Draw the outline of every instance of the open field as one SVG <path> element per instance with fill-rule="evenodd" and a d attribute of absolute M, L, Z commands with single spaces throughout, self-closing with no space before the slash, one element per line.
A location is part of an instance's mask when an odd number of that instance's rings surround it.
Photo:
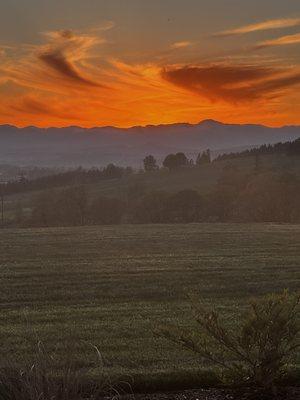
<path fill-rule="evenodd" d="M 96 345 L 102 353 L 107 370 L 111 375 L 144 376 L 152 377 L 196 369 L 198 361 L 194 355 L 173 347 L 161 339 L 154 336 L 153 331 L 159 324 L 175 323 L 189 325 L 193 322 L 186 296 L 187 292 L 198 292 L 207 303 L 213 303 L 227 314 L 228 319 L 241 308 L 250 297 L 287 288 L 294 290 L 300 287 L 300 225 L 254 224 L 250 225 L 228 224 L 192 224 L 187 225 L 153 225 L 44 229 L 2 230 L 0 234 L 0 263 L 1 267 L 0 292 L 1 305 L 0 316 L 0 344 L 2 352 L 7 353 L 14 349 L 24 353 L 30 353 L 30 341 L 25 340 L 30 335 L 34 342 L 36 337 L 54 348 L 58 340 L 67 352 L 75 346 L 80 355 L 79 364 L 89 364 L 90 344 Z"/>

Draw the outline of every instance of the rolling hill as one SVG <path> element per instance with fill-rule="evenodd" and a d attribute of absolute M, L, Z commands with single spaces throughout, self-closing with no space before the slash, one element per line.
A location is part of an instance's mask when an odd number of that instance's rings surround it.
<path fill-rule="evenodd" d="M 26 187 L 19 192 L 5 196 L 5 217 L 8 222 L 15 217 L 16 209 L 21 206 L 26 216 L 29 215 L 32 209 L 33 200 L 46 190 L 54 190 L 63 188 L 78 184 L 83 183 L 90 199 L 95 199 L 99 196 L 111 198 L 116 198 L 126 201 L 130 193 L 146 193 L 163 190 L 169 193 L 175 193 L 182 190 L 195 190 L 202 195 L 207 195 L 214 187 L 220 178 L 225 168 L 229 165 L 235 167 L 244 174 L 253 173 L 256 163 L 255 155 L 246 156 L 242 156 L 227 160 L 217 160 L 210 164 L 203 165 L 199 168 L 184 168 L 180 169 L 174 173 L 170 173 L 167 169 L 163 169 L 150 173 L 136 173 L 113 179 L 101 179 L 88 183 L 80 180 L 63 185 L 60 184 L 47 186 L 47 180 L 45 180 L 45 187 L 33 190 L 26 190 Z M 260 155 L 259 160 L 259 165 L 262 172 L 268 172 L 272 171 L 279 174 L 290 173 L 300 177 L 300 156 L 294 156 L 290 157 L 283 154 L 275 154 Z"/>

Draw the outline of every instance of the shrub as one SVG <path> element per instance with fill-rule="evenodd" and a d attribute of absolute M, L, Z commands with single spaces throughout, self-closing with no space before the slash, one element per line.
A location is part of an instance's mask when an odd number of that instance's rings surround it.
<path fill-rule="evenodd" d="M 196 320 L 200 330 L 187 332 L 179 329 L 169 328 L 160 329 L 160 334 L 173 342 L 193 351 L 210 363 L 219 367 L 220 374 L 223 380 L 233 383 L 246 384 L 251 387 L 258 388 L 261 392 L 272 393 L 276 392 L 276 384 L 283 378 L 289 364 L 299 346 L 299 295 L 291 295 L 286 291 L 278 295 L 270 295 L 258 300 L 252 301 L 244 317 L 240 322 L 239 327 L 229 328 L 222 321 L 218 312 L 207 310 L 195 302 Z"/>

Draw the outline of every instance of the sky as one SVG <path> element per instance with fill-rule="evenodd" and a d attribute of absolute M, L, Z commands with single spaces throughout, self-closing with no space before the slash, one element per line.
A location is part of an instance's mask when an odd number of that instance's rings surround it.
<path fill-rule="evenodd" d="M 228 123 L 255 123 L 276 126 L 300 124 L 300 0 L 75 0 L 0 0 L 0 124 L 12 124 L 18 126 L 60 127 L 73 125 L 86 127 L 101 126 L 131 127 L 136 125 L 163 124 L 184 122 L 195 123 L 205 119 L 213 119 Z"/>

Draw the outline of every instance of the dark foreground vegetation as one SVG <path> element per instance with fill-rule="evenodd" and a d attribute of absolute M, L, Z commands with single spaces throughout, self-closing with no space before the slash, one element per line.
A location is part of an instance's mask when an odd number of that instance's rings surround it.
<path fill-rule="evenodd" d="M 0 287 L 1 308 L 0 313 L 0 339 L 1 363 L 13 359 L 14 370 L 22 371 L 21 365 L 26 364 L 29 375 L 10 375 L 16 379 L 40 379 L 39 372 L 30 367 L 38 365 L 37 342 L 44 344 L 40 352 L 53 356 L 50 361 L 55 377 L 65 376 L 65 363 L 70 360 L 69 378 L 64 381 L 74 382 L 73 368 L 80 377 L 80 382 L 88 382 L 85 388 L 96 382 L 102 388 L 102 382 L 107 383 L 106 389 L 124 381 L 116 390 L 138 391 L 171 390 L 195 387 L 209 387 L 221 385 L 219 371 L 215 364 L 158 336 L 156 332 L 161 325 L 173 325 L 186 332 L 199 332 L 186 294 L 191 293 L 202 298 L 205 310 L 213 308 L 226 321 L 226 329 L 238 332 L 239 316 L 247 313 L 249 298 L 259 298 L 268 293 L 279 293 L 286 288 L 293 294 L 299 287 L 299 250 L 300 236 L 299 225 L 249 224 L 202 224 L 174 225 L 124 225 L 107 227 L 86 227 L 4 230 L 0 231 L 0 261 L 2 268 Z M 298 381 L 299 355 L 287 362 L 287 375 L 282 384 L 294 386 Z M 57 389 L 57 380 L 50 379 L 50 386 Z M 102 356 L 99 360 L 96 347 Z"/>
<path fill-rule="evenodd" d="M 160 169 L 154 157 L 150 155 L 144 159 L 144 170 L 138 172 L 128 168 L 122 168 L 111 164 L 102 170 L 96 168 L 89 170 L 79 169 L 31 180 L 21 177 L 19 180 L 0 185 L 1 192 L 9 207 L 8 217 L 4 217 L 3 223 L 8 226 L 40 227 L 61 226 L 102 225 L 130 223 L 180 223 L 203 222 L 277 222 L 296 223 L 300 222 L 300 166 L 299 147 L 300 139 L 293 142 L 281 143 L 271 146 L 265 146 L 240 153 L 222 155 L 212 162 L 209 150 L 200 153 L 194 162 L 181 153 L 167 155 Z M 171 182 L 177 180 L 177 186 L 172 187 Z M 113 190 L 106 190 L 107 186 Z M 27 194 L 27 201 L 23 198 Z"/>
<path fill-rule="evenodd" d="M 228 329 L 227 324 L 217 311 L 205 309 L 200 303 L 194 301 L 195 317 L 198 326 L 198 330 L 184 329 L 175 327 L 164 327 L 160 330 L 159 334 L 176 344 L 184 347 L 197 354 L 205 360 L 212 363 L 218 367 L 221 382 L 233 384 L 237 387 L 243 387 L 250 397 L 255 396 L 261 398 L 275 398 L 278 394 L 278 387 L 288 372 L 287 368 L 296 358 L 297 352 L 300 348 L 299 337 L 300 331 L 299 316 L 300 295 L 291 295 L 286 291 L 279 295 L 269 295 L 260 300 L 252 301 L 251 306 L 239 322 L 235 322 L 234 329 Z"/>
<path fill-rule="evenodd" d="M 296 361 L 296 353 L 300 346 L 299 341 L 300 326 L 299 321 L 299 295 L 291 295 L 286 291 L 279 295 L 270 295 L 253 302 L 240 322 L 235 322 L 233 329 L 228 329 L 227 325 L 216 311 L 208 311 L 197 303 L 195 316 L 199 330 L 165 327 L 161 328 L 157 333 L 176 344 L 187 348 L 218 368 L 219 382 L 223 382 L 223 398 L 240 399 L 288 399 L 291 393 L 297 393 L 283 386 L 291 364 Z M 96 362 L 93 366 L 93 377 L 88 372 L 92 370 L 79 366 L 72 353 L 70 359 L 57 360 L 57 354 L 48 354 L 42 342 L 38 342 L 35 353 L 30 360 L 15 360 L 0 364 L 0 398 L 4 400 L 92 400 L 121 397 L 122 392 L 133 391 L 129 383 L 119 382 L 112 383 L 104 373 L 102 357 L 97 347 L 93 346 L 96 356 Z M 213 393 L 209 393 L 207 398 L 214 400 Z M 225 388 L 231 388 L 230 394 L 226 393 Z M 56 361 L 60 361 L 59 368 Z"/>
<path fill-rule="evenodd" d="M 105 398 L 116 398 L 119 394 L 117 384 L 113 385 L 103 373 L 101 356 L 95 348 L 96 356 L 96 361 L 94 365 L 94 372 L 97 371 L 92 379 L 88 374 L 90 368 L 84 368 L 77 364 L 74 357 L 67 359 L 60 359 L 60 367 L 57 366 L 58 357 L 55 352 L 49 353 L 44 347 L 43 343 L 37 342 L 35 352 L 29 359 L 12 358 L 2 361 L 0 368 L 0 400 L 97 400 Z"/>

